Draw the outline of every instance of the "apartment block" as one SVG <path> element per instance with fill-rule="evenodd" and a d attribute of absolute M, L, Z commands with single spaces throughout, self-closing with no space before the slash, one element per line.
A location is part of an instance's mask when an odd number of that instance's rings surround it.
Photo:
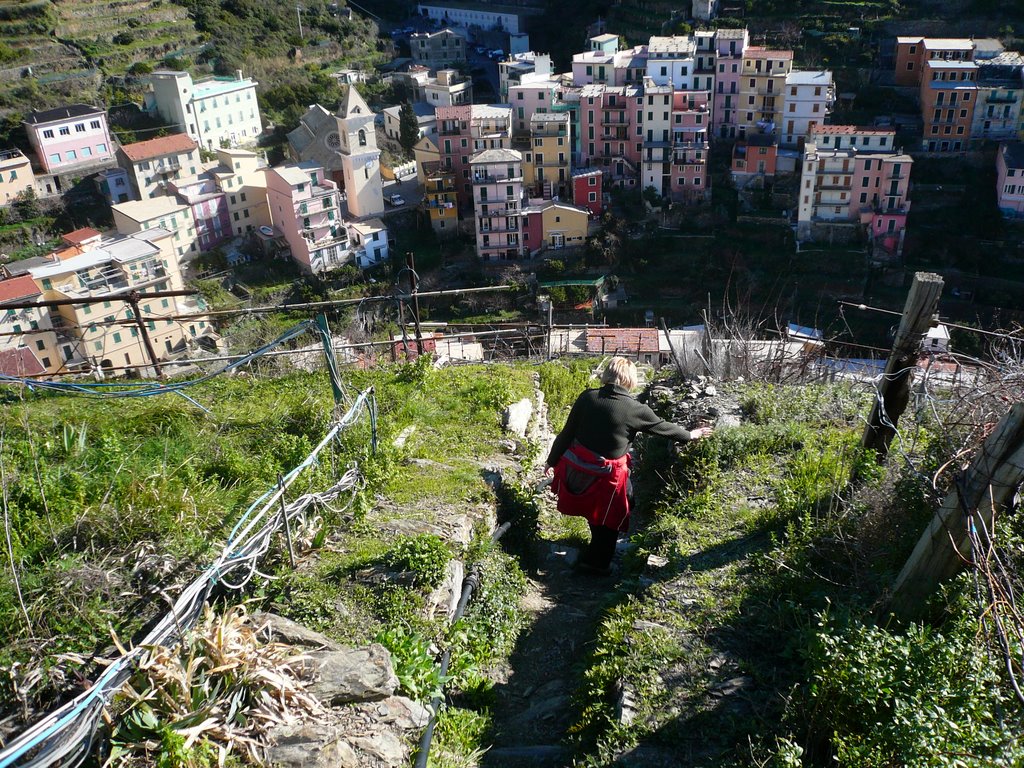
<path fill-rule="evenodd" d="M 350 260 L 348 234 L 340 216 L 338 189 L 335 183 L 325 178 L 323 169 L 311 163 L 300 163 L 269 168 L 265 170 L 267 198 L 273 225 L 282 233 L 290 248 L 292 258 L 305 273 L 316 274 L 342 266 Z"/>
<path fill-rule="evenodd" d="M 190 207 L 187 203 L 180 202 L 174 196 L 160 196 L 155 198 L 116 204 L 111 207 L 116 231 L 121 234 L 127 235 L 154 229 L 161 229 L 169 232 L 179 267 L 183 266 L 200 254 L 200 248 Z"/>
<path fill-rule="evenodd" d="M 212 150 L 225 146 L 233 147 L 242 144 L 254 144 L 262 132 L 262 122 L 256 97 L 257 82 L 245 77 L 239 69 L 234 77 L 210 77 L 194 81 L 188 72 L 170 71 L 158 71 L 151 74 L 152 92 L 147 101 L 167 122 L 183 131 L 205 149 Z"/>
<path fill-rule="evenodd" d="M 63 174 L 81 170 L 97 164 L 111 164 L 114 148 L 108 126 L 106 112 L 100 108 L 83 104 L 75 104 L 43 111 L 33 111 L 23 122 L 28 138 L 43 172 L 50 175 Z"/>
<path fill-rule="evenodd" d="M 508 58 L 498 63 L 499 85 L 499 94 L 501 103 L 509 103 L 509 87 L 519 84 L 525 75 L 534 74 L 545 76 L 552 74 L 552 67 L 550 55 L 531 52 L 513 54 Z"/>
<path fill-rule="evenodd" d="M 509 149 L 511 142 L 511 108 L 504 106 L 474 105 L 452 106 L 437 109 L 438 131 L 438 158 L 441 170 L 453 173 L 456 185 L 456 194 L 461 212 L 472 211 L 474 198 L 470 158 L 476 153 L 486 149 Z"/>
<path fill-rule="evenodd" d="M 357 222 L 350 222 L 346 224 L 352 252 L 352 259 L 358 268 L 365 269 L 386 262 L 389 257 L 389 246 L 387 229 L 381 220 L 376 218 L 372 218 Z"/>
<path fill-rule="evenodd" d="M 590 50 L 572 56 L 572 81 L 576 85 L 602 84 L 612 86 L 639 85 L 646 73 L 648 60 L 647 46 L 637 46 L 629 49 L 619 50 L 619 37 L 613 34 L 604 34 L 589 38 Z"/>
<path fill-rule="evenodd" d="M 690 90 L 694 88 L 693 80 L 696 68 L 697 43 L 692 36 L 678 36 L 666 37 L 652 36 L 649 41 L 647 63 L 644 81 L 649 81 L 658 86 L 668 86 L 682 90 Z"/>
<path fill-rule="evenodd" d="M 454 172 L 441 171 L 439 162 L 430 162 L 424 166 L 424 190 L 423 203 L 428 213 L 433 230 L 440 237 L 454 237 L 458 232 L 458 210 Z"/>
<path fill-rule="evenodd" d="M 743 139 L 736 141 L 733 146 L 731 166 L 731 175 L 736 189 L 743 189 L 752 186 L 763 188 L 763 182 L 774 178 L 777 169 L 778 145 L 778 136 L 773 133 L 763 133 L 761 134 L 749 134 Z"/>
<path fill-rule="evenodd" d="M 923 123 L 922 149 L 931 152 L 959 152 L 967 149 L 972 136 L 971 132 L 978 93 L 978 64 L 972 61 L 948 60 L 934 60 L 924 61 L 920 89 L 920 100 Z"/>
<path fill-rule="evenodd" d="M 785 94 L 786 79 L 792 70 L 793 52 L 786 50 L 775 50 L 750 45 L 743 53 L 742 60 L 737 121 L 737 135 L 742 139 L 748 133 L 761 132 L 773 126 L 777 129 L 781 124 Z"/>
<path fill-rule="evenodd" d="M 579 91 L 581 165 L 603 169 L 606 174 L 606 182 L 618 186 L 633 186 L 637 184 L 643 148 L 644 129 L 643 122 L 644 99 L 643 88 L 638 86 L 624 86 L 586 85 Z"/>
<path fill-rule="evenodd" d="M 254 151 L 234 148 L 216 150 L 217 162 L 206 166 L 206 172 L 215 179 L 217 187 L 224 195 L 231 226 L 236 237 L 271 223 L 266 193 L 266 160 Z"/>
<path fill-rule="evenodd" d="M 435 107 L 424 102 L 413 102 L 412 105 L 417 122 L 419 138 L 426 136 L 435 137 L 437 132 L 436 112 Z M 397 105 L 383 109 L 385 135 L 398 142 L 400 138 L 401 111 L 403 106 Z"/>
<path fill-rule="evenodd" d="M 19 149 L 0 150 L 0 207 L 7 205 L 20 195 L 35 188 L 35 177 L 29 160 Z"/>
<path fill-rule="evenodd" d="M 566 113 L 539 113 L 531 116 L 529 135 L 513 137 L 512 147 L 522 153 L 524 186 L 529 197 L 549 199 L 553 197 L 565 198 L 569 196 L 571 168 L 570 116 Z"/>
<path fill-rule="evenodd" d="M 999 40 L 988 38 L 928 38 L 920 36 L 898 36 L 896 40 L 895 55 L 895 81 L 898 86 L 919 87 L 922 81 L 926 62 L 959 62 L 980 61 L 992 59 L 1004 51 L 1002 44 Z"/>
<path fill-rule="evenodd" d="M 73 299 L 140 291 L 182 290 L 183 284 L 177 262 L 172 232 L 161 228 L 130 234 L 96 235 L 53 255 L 48 263 L 31 268 L 28 273 L 42 291 L 45 299 Z M 101 303 L 68 304 L 55 308 L 49 316 L 57 347 L 47 372 L 56 373 L 92 368 L 118 374 L 135 371 L 148 374 L 150 361 L 131 309 L 127 303 L 113 298 Z M 158 360 L 165 361 L 175 359 L 200 342 L 209 349 L 216 349 L 217 337 L 207 319 L 199 318 L 182 321 L 171 319 L 173 315 L 201 312 L 202 304 L 186 296 L 150 300 L 140 306 L 140 313 Z"/>
<path fill-rule="evenodd" d="M 1003 217 L 1016 219 L 1024 217 L 1024 144 L 1018 141 L 1014 141 L 1001 144 L 996 158 L 997 176 L 997 203 Z"/>
<path fill-rule="evenodd" d="M 425 79 L 420 90 L 416 95 L 417 99 L 435 107 L 451 106 L 465 104 L 471 104 L 473 100 L 472 79 L 462 76 L 456 69 L 443 69 L 437 71 L 436 76 Z"/>
<path fill-rule="evenodd" d="M 977 61 L 977 93 L 971 130 L 971 141 L 976 144 L 985 141 L 1015 141 L 1024 127 L 1022 120 L 1022 104 L 1024 100 L 1024 56 L 1017 52 L 1006 51 L 991 59 Z"/>
<path fill-rule="evenodd" d="M 834 225 L 861 225 L 875 251 L 893 255 L 900 254 L 910 203 L 908 196 L 912 158 L 895 147 L 895 130 L 836 125 L 815 127 L 805 145 L 800 182 L 797 237 L 802 240 L 816 239 L 824 232 L 835 233 Z"/>
<path fill-rule="evenodd" d="M 718 29 L 715 35 L 715 74 L 712 122 L 716 136 L 723 138 L 735 138 L 738 132 L 740 109 L 740 99 L 739 90 L 742 74 L 744 52 L 749 45 L 749 37 L 746 29 Z"/>
<path fill-rule="evenodd" d="M 0 373 L 16 376 L 33 376 L 52 371 L 59 361 L 59 348 L 48 308 L 39 307 L 16 309 L 2 309 L 4 303 L 36 303 L 42 299 L 42 291 L 30 275 L 25 274 L 0 281 Z"/>
<path fill-rule="evenodd" d="M 450 29 L 446 28 L 435 32 L 415 33 L 410 36 L 409 41 L 411 56 L 415 63 L 432 69 L 436 69 L 465 63 L 467 59 L 466 40 L 464 36 Z"/>
<path fill-rule="evenodd" d="M 559 75 L 533 73 L 524 76 L 519 83 L 509 87 L 508 101 L 513 111 L 513 132 L 520 134 L 530 131 L 531 120 L 535 114 L 543 114 L 552 112 L 561 100 L 564 83 Z"/>
<path fill-rule="evenodd" d="M 831 71 L 792 71 L 786 75 L 783 113 L 781 123 L 777 127 L 780 137 L 780 146 L 792 148 L 800 146 L 815 126 L 822 125 L 831 112 L 835 101 L 835 87 Z"/>
<path fill-rule="evenodd" d="M 506 149 L 486 149 L 474 154 L 470 160 L 472 172 L 473 197 L 475 214 L 477 253 L 482 260 L 489 261 L 518 259 L 522 257 L 521 224 L 523 194 L 522 155 L 517 151 Z"/>
<path fill-rule="evenodd" d="M 118 164 L 128 175 L 134 195 L 131 199 L 136 200 L 151 198 L 168 194 L 168 183 L 186 176 L 193 176 L 200 171 L 201 161 L 197 142 L 185 134 L 179 133 L 126 145 L 119 148 L 116 155 Z"/>

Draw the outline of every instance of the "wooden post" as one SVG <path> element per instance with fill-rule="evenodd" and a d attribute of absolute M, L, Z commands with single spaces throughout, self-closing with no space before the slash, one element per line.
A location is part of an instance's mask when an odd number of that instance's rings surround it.
<path fill-rule="evenodd" d="M 862 437 L 862 447 L 876 450 L 880 458 L 884 457 L 896 432 L 896 426 L 909 401 L 911 379 L 922 337 L 932 322 L 943 285 L 943 277 L 933 273 L 917 272 L 915 276 L 904 308 L 902 318 L 878 389 L 878 393 Z"/>
<path fill-rule="evenodd" d="M 973 557 L 968 534 L 976 516 L 991 531 L 994 510 L 1009 508 L 1019 485 L 1024 481 L 1024 404 L 1019 403 L 1014 405 L 984 442 L 967 469 L 958 475 L 956 485 L 943 501 L 895 582 L 889 609 L 901 616 L 912 618 L 920 615 L 927 598 L 942 581 L 956 574 Z"/>
<path fill-rule="evenodd" d="M 678 371 L 681 377 L 685 377 L 683 366 L 678 356 L 665 322 L 663 316 L 660 320 L 660 325 L 666 339 L 672 357 L 675 362 Z"/>

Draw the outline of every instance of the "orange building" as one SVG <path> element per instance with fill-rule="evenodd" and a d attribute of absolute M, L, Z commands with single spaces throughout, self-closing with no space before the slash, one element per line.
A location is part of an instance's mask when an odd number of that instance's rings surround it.
<path fill-rule="evenodd" d="M 923 62 L 922 77 L 920 87 L 920 99 L 924 129 L 923 128 L 922 150 L 936 152 L 958 152 L 966 150 L 969 142 L 978 90 L 977 77 L 979 66 L 972 61 L 929 59 Z"/>

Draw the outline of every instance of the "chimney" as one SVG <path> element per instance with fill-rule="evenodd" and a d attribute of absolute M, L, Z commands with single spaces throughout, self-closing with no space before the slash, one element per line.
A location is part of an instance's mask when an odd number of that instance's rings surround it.
<path fill-rule="evenodd" d="M 239 70 L 236 70 L 236 79 L 240 82 L 243 78 L 243 74 L 241 69 L 237 69 Z"/>

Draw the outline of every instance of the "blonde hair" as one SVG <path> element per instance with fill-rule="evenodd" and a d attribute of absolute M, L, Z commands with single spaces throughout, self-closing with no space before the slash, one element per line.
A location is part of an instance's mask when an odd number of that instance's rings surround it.
<path fill-rule="evenodd" d="M 610 358 L 601 376 L 602 384 L 616 385 L 628 390 L 635 388 L 637 384 L 637 369 L 633 362 L 621 356 Z"/>

